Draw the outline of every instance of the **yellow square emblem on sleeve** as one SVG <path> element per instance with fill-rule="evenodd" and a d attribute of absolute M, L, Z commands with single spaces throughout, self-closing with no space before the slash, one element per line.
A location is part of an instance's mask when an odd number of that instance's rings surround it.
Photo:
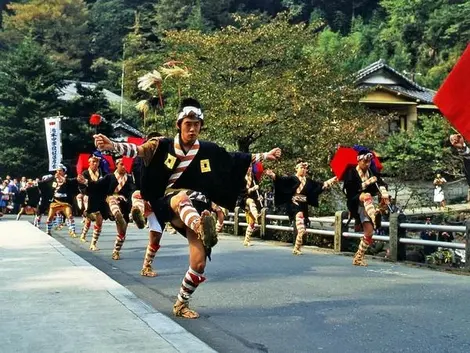
<path fill-rule="evenodd" d="M 170 169 L 173 169 L 174 166 L 176 161 L 176 157 L 168 153 L 167 157 L 165 161 L 165 165 Z"/>
<path fill-rule="evenodd" d="M 202 173 L 211 172 L 211 169 L 209 159 L 205 159 L 200 161 L 201 171 Z"/>
<path fill-rule="evenodd" d="M 53 182 L 52 187 L 55 188 L 57 187 L 57 183 L 55 182 Z"/>

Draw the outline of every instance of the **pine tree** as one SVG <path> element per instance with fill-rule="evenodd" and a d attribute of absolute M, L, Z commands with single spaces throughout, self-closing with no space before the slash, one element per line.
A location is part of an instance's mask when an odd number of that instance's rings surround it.
<path fill-rule="evenodd" d="M 18 176 L 25 174 L 32 177 L 47 172 L 47 153 L 43 118 L 59 113 L 60 105 L 57 99 L 61 80 L 61 74 L 41 48 L 30 39 L 26 39 L 14 50 L 6 54 L 0 63 L 0 119 L 0 175 L 7 173 Z"/>

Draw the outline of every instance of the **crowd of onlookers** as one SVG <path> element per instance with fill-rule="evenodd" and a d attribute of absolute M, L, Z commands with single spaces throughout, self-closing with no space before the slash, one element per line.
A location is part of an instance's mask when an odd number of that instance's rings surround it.
<path fill-rule="evenodd" d="M 0 176 L 0 213 L 7 214 L 5 213 L 10 213 L 17 214 L 23 201 L 19 196 L 21 191 L 25 189 L 28 186 L 37 185 L 39 179 L 28 179 L 24 176 L 20 179 L 14 178 L 12 179 L 8 174 L 3 180 Z"/>

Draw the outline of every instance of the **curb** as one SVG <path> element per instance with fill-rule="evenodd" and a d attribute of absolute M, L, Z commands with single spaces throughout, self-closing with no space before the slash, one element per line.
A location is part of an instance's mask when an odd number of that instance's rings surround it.
<path fill-rule="evenodd" d="M 29 227 L 33 228 L 40 237 L 47 237 L 47 243 L 67 260 L 71 262 L 75 267 L 79 267 L 86 271 L 88 276 L 92 278 L 97 283 L 128 310 L 153 330 L 154 332 L 165 340 L 179 352 L 184 353 L 211 353 L 218 352 L 211 348 L 205 343 L 172 320 L 155 309 L 140 299 L 129 290 L 92 265 L 75 253 L 67 248 L 54 238 L 48 236 L 28 222 L 24 221 L 20 221 L 17 223 L 27 223 Z"/>

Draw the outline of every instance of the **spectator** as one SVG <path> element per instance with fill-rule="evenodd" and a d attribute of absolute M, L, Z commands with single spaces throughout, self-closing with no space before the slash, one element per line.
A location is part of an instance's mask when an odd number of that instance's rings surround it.
<path fill-rule="evenodd" d="M 449 233 L 449 232 L 442 231 L 438 233 L 438 240 L 444 242 L 453 242 L 454 238 L 454 236 L 452 232 Z"/>
<path fill-rule="evenodd" d="M 0 204 L 0 212 L 5 213 L 6 213 L 6 208 L 10 199 L 10 190 L 8 184 L 9 184 L 9 180 L 7 179 L 5 180 L 4 180 L 0 188 L 0 193 L 1 197 Z"/>
<path fill-rule="evenodd" d="M 435 241 L 437 240 L 437 235 L 434 231 L 428 230 L 422 230 L 420 234 L 420 239 L 424 240 Z M 429 255 L 437 251 L 437 246 L 428 245 L 424 245 L 423 248 L 423 252 L 425 256 Z M 430 225 L 431 223 L 431 219 L 427 217 L 425 224 Z"/>
<path fill-rule="evenodd" d="M 433 182 L 435 188 L 434 189 L 434 202 L 439 204 L 440 208 L 444 208 L 446 204 L 444 192 L 443 187 L 443 185 L 447 182 L 445 178 L 441 177 L 441 174 L 437 174 L 436 177 Z"/>
<path fill-rule="evenodd" d="M 16 178 L 10 183 L 9 187 L 10 189 L 10 204 L 12 208 L 12 212 L 16 214 L 18 213 L 20 205 L 17 200 L 20 188 L 20 184 Z"/>

